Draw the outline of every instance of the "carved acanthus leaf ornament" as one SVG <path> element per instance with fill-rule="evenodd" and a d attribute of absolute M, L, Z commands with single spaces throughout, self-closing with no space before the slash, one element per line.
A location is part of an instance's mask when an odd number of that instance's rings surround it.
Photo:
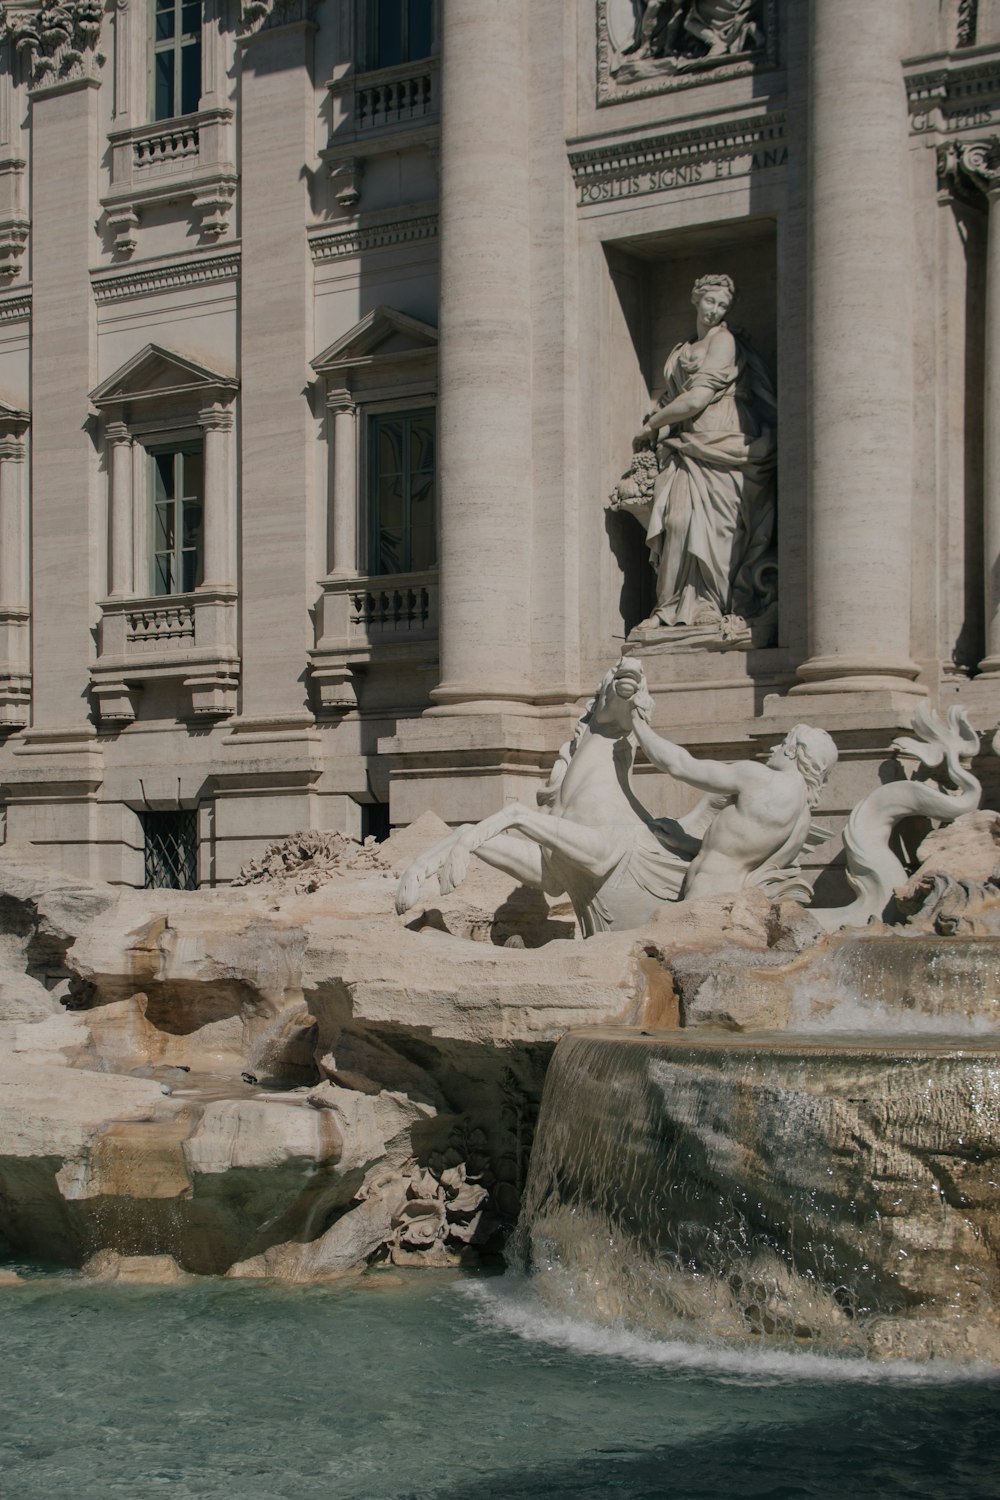
<path fill-rule="evenodd" d="M 102 25 L 103 7 L 99 0 L 43 0 L 38 10 L 20 10 L 0 5 L 0 33 L 29 64 L 31 85 L 36 88 L 82 78 L 95 78 L 106 58 L 97 50 Z"/>

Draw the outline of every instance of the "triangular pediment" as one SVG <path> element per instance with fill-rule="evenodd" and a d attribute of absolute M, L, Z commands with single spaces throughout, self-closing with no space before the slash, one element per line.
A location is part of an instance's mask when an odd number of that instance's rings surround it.
<path fill-rule="evenodd" d="M 27 426 L 31 420 L 27 411 L 17 407 L 0 398 L 0 428 L 7 431 L 13 426 Z"/>
<path fill-rule="evenodd" d="M 391 307 L 382 305 L 375 308 L 312 361 L 312 368 L 320 375 L 338 372 L 354 366 L 411 357 L 435 352 L 438 344 L 438 329 Z"/>
<path fill-rule="evenodd" d="M 90 400 L 99 407 L 146 401 L 159 401 L 180 396 L 209 398 L 237 391 L 238 383 L 231 373 L 211 368 L 192 358 L 154 343 L 149 343 L 91 391 Z"/>

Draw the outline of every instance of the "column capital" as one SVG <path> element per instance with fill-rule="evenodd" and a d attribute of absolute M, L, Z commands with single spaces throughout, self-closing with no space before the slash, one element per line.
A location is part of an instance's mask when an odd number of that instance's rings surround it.
<path fill-rule="evenodd" d="M 7 462 L 24 463 L 26 456 L 26 445 L 22 437 L 11 434 L 0 433 L 0 462 Z"/>
<path fill-rule="evenodd" d="M 357 403 L 352 393 L 342 389 L 329 390 L 326 395 L 326 404 L 331 413 L 338 415 L 355 416 L 357 412 Z"/>
<path fill-rule="evenodd" d="M 973 141 L 959 141 L 938 147 L 938 178 L 945 184 L 970 185 L 986 196 L 991 205 L 1000 190 L 1000 136 L 996 135 Z"/>
<path fill-rule="evenodd" d="M 105 435 L 109 443 L 113 445 L 132 444 L 132 434 L 126 422 L 120 418 L 105 422 Z"/>
<path fill-rule="evenodd" d="M 197 418 L 198 425 L 205 431 L 229 431 L 233 429 L 234 423 L 234 416 L 231 405 L 227 404 L 217 403 L 200 412 Z"/>

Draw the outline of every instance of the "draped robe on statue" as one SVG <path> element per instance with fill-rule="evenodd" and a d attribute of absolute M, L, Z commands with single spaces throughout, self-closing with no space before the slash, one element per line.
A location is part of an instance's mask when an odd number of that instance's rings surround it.
<path fill-rule="evenodd" d="M 666 625 L 704 625 L 731 613 L 750 618 L 760 610 L 756 569 L 770 553 L 774 528 L 776 443 L 773 429 L 775 398 L 769 377 L 758 356 L 737 337 L 735 363 L 716 371 L 701 371 L 705 351 L 683 342 L 672 350 L 665 367 L 666 386 L 661 406 L 688 391 L 703 391 L 706 404 L 699 414 L 675 426 L 658 447 L 659 470 L 647 530 L 651 561 L 657 574 L 656 607 L 652 618 Z"/>

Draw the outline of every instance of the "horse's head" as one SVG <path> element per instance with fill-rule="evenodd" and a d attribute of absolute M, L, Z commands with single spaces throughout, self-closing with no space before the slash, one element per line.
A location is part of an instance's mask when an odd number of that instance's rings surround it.
<path fill-rule="evenodd" d="M 623 734 L 631 734 L 633 717 L 633 701 L 640 712 L 651 706 L 643 665 L 637 658 L 623 657 L 603 678 L 595 697 L 591 718 L 594 724 L 616 729 Z"/>

